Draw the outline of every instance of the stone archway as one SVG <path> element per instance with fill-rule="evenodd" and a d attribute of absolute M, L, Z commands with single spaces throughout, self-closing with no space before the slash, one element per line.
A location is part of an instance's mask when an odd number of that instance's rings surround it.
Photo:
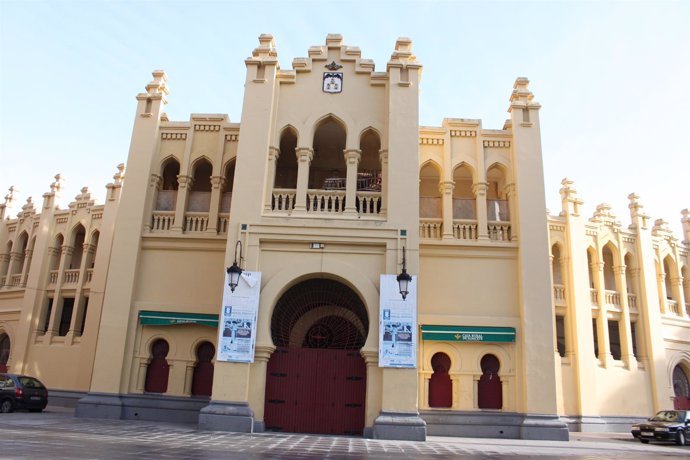
<path fill-rule="evenodd" d="M 690 382 L 684 369 L 680 365 L 676 365 L 673 370 L 672 381 L 673 379 L 674 402 L 674 409 L 681 410 L 686 410 L 690 409 Z"/>
<path fill-rule="evenodd" d="M 268 430 L 328 434 L 362 434 L 365 420 L 366 366 L 359 352 L 368 337 L 369 322 L 365 305 L 356 293 L 346 285 L 333 279 L 317 278 L 300 282 L 288 289 L 277 302 L 271 321 L 271 337 L 277 348 L 268 362 L 267 371 L 264 423 Z"/>

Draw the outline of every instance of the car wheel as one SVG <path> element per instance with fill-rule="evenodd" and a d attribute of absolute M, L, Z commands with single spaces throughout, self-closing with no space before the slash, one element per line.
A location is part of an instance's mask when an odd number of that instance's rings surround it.
<path fill-rule="evenodd" d="M 0 413 L 8 413 L 12 412 L 12 408 L 13 409 L 11 400 L 7 399 L 5 401 L 4 399 L 0 405 Z"/>
<path fill-rule="evenodd" d="M 641 443 L 646 444 L 650 443 L 649 442 L 649 440 L 647 439 L 640 439 Z"/>
<path fill-rule="evenodd" d="M 676 438 L 676 444 L 682 446 L 686 444 L 686 438 L 685 433 L 681 430 L 680 429 L 677 433 Z"/>

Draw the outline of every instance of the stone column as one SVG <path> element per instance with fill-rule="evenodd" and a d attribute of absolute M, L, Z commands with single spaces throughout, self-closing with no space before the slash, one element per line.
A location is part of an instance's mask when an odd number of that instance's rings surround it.
<path fill-rule="evenodd" d="M 269 147 L 268 154 L 268 160 L 265 184 L 264 201 L 264 212 L 269 214 L 272 210 L 272 202 L 277 162 L 280 155 L 280 150 L 275 147 Z"/>
<path fill-rule="evenodd" d="M 379 415 L 381 408 L 381 370 L 378 366 L 378 351 L 362 350 L 360 353 L 365 361 L 367 373 L 366 384 L 365 422 L 364 436 L 368 438 L 373 437 L 373 425 L 377 416 Z"/>
<path fill-rule="evenodd" d="M 265 421 L 264 417 L 265 411 L 266 384 L 267 368 L 267 364 L 276 347 L 272 345 L 257 345 L 255 349 L 254 362 L 251 367 L 250 372 L 250 384 L 248 401 L 254 412 L 254 431 L 259 432 L 265 431 Z"/>
<path fill-rule="evenodd" d="M 381 166 L 381 202 L 380 215 L 387 215 L 388 190 L 388 150 L 383 149 L 379 151 L 379 159 Z"/>
<path fill-rule="evenodd" d="M 675 292 L 675 297 L 678 304 L 679 309 L 680 313 L 684 318 L 688 318 L 688 313 L 685 307 L 686 300 L 684 295 L 683 286 L 683 281 L 682 277 L 678 276 L 671 276 L 670 280 L 672 288 Z"/>
<path fill-rule="evenodd" d="M 192 176 L 184 175 L 177 175 L 178 183 L 178 190 L 175 211 L 174 223 L 171 230 L 180 233 L 184 232 L 185 224 L 185 216 L 189 193 L 193 187 L 194 179 Z"/>
<path fill-rule="evenodd" d="M 660 301 L 660 310 L 662 314 L 668 314 L 668 306 L 667 299 L 669 296 L 666 289 L 665 282 L 666 274 L 663 265 L 663 260 L 660 266 L 660 270 L 657 274 L 657 288 L 659 293 Z"/>
<path fill-rule="evenodd" d="M 222 176 L 211 176 L 211 186 L 212 188 L 208 220 L 208 224 L 206 232 L 214 235 L 218 233 L 218 225 L 220 202 L 226 186 L 226 179 Z"/>
<path fill-rule="evenodd" d="M 10 254 L 0 254 L 0 287 L 4 286 L 5 284 L 9 284 L 9 281 L 6 277 L 9 268 L 10 262 Z"/>
<path fill-rule="evenodd" d="M 454 239 L 453 222 L 453 191 L 455 185 L 453 181 L 444 181 L 439 183 L 439 190 L 442 196 L 442 206 L 443 228 L 442 239 Z"/>
<path fill-rule="evenodd" d="M 27 282 L 28 274 L 31 265 L 31 261 L 33 253 L 33 249 L 27 248 L 24 253 L 24 258 L 23 263 L 22 274 L 20 283 L 20 287 L 25 287 Z"/>
<path fill-rule="evenodd" d="M 355 149 L 344 150 L 344 157 L 346 165 L 346 193 L 344 214 L 353 216 L 357 214 L 356 204 L 357 192 L 357 177 L 358 165 L 361 159 L 361 150 Z"/>
<path fill-rule="evenodd" d="M 306 205 L 308 185 L 310 164 L 313 158 L 314 152 L 311 148 L 300 147 L 296 149 L 296 154 L 298 163 L 297 187 L 296 191 L 294 212 L 299 213 L 306 213 L 307 209 Z"/>
<path fill-rule="evenodd" d="M 147 194 L 147 198 L 145 207 L 144 228 L 144 232 L 149 232 L 152 230 L 153 216 L 153 212 L 156 208 L 155 204 L 164 179 L 159 174 L 151 174 Z"/>
<path fill-rule="evenodd" d="M 621 356 L 628 369 L 637 370 L 637 362 L 633 352 L 633 340 L 630 319 L 630 310 L 627 293 L 626 269 L 626 265 L 617 265 L 613 268 L 617 279 L 618 292 L 620 296 L 621 320 L 623 323 L 621 342 Z"/>
<path fill-rule="evenodd" d="M 516 199 L 516 187 L 514 183 L 505 185 L 505 190 L 508 201 L 511 225 L 510 236 L 510 240 L 514 242 L 518 242 L 518 235 L 519 231 L 517 223 L 517 215 L 515 199 Z"/>
<path fill-rule="evenodd" d="M 481 241 L 489 241 L 488 229 L 487 198 L 488 183 L 484 182 L 473 183 L 472 189 L 475 196 L 476 204 L 477 234 L 477 239 Z"/>
<path fill-rule="evenodd" d="M 604 281 L 604 262 L 593 262 L 591 266 L 594 274 L 599 307 L 599 315 L 597 319 L 598 339 L 598 345 L 599 349 L 598 357 L 605 367 L 609 367 L 612 363 L 612 356 L 610 350 L 610 345 L 609 341 L 607 308 Z M 597 257 L 602 257 L 600 251 Z"/>

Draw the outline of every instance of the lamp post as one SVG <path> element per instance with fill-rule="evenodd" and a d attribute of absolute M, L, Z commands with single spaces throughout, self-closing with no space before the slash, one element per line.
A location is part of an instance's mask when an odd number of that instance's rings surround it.
<path fill-rule="evenodd" d="M 406 264 L 406 249 L 403 245 L 402 270 L 402 272 L 395 278 L 398 282 L 399 286 L 399 290 L 403 300 L 406 300 L 406 297 L 409 293 L 409 284 L 412 280 L 412 277 L 407 273 Z"/>
<path fill-rule="evenodd" d="M 234 261 L 231 267 L 228 267 L 226 270 L 229 276 L 229 284 L 232 293 L 237 287 L 239 282 L 240 276 L 243 272 L 242 268 L 238 264 L 238 256 L 237 258 L 238 248 L 240 256 L 239 259 L 241 265 L 242 257 L 242 246 L 241 241 L 238 240 L 236 244 Z"/>

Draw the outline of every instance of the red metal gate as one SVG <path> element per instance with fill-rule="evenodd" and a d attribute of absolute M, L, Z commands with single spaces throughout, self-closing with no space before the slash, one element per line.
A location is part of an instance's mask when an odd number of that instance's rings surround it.
<path fill-rule="evenodd" d="M 366 365 L 358 350 L 352 350 L 278 347 L 268 362 L 264 421 L 267 430 L 323 434 L 362 434 L 364 428 L 366 383 Z"/>

